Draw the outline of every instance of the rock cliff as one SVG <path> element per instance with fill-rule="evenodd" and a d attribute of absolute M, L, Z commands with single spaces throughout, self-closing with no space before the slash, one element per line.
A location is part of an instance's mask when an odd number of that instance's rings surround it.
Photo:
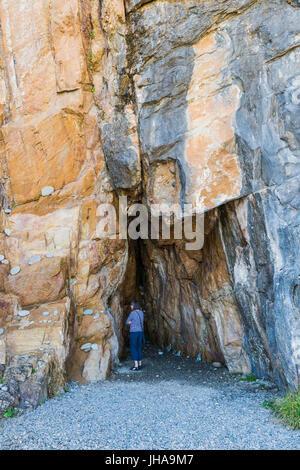
<path fill-rule="evenodd" d="M 0 0 L 0 150 L 0 409 L 34 406 L 53 394 L 69 379 L 83 382 L 105 379 L 124 352 L 127 335 L 124 323 L 129 301 L 137 297 L 146 307 L 146 333 L 153 342 L 205 361 L 221 361 L 233 372 L 251 372 L 275 381 L 282 388 L 300 385 L 300 112 L 300 3 L 296 0 L 45 0 Z M 205 213 L 205 236 L 202 250 L 188 251 L 181 240 L 134 240 L 101 238 L 101 206 L 111 203 L 119 211 L 118 196 L 126 196 L 129 202 L 140 202 L 150 209 L 151 204 L 192 204 L 198 213 Z"/>

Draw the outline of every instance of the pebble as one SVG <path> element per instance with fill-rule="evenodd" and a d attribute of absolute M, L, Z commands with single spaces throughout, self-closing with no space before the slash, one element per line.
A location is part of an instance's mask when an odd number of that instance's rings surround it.
<path fill-rule="evenodd" d="M 5 260 L 2 260 L 2 264 L 7 265 L 9 264 L 9 261 L 7 259 L 3 259 Z"/>
<path fill-rule="evenodd" d="M 94 311 L 91 309 L 87 309 L 85 310 L 84 310 L 83 314 L 86 315 L 92 315 Z"/>
<path fill-rule="evenodd" d="M 45 311 L 41 314 L 44 316 L 48 316 L 49 314 L 49 312 L 47 311 Z"/>
<path fill-rule="evenodd" d="M 29 265 L 32 265 L 40 261 L 41 259 L 41 257 L 36 255 L 36 256 L 31 257 L 28 262 Z"/>
<path fill-rule="evenodd" d="M 54 254 L 52 253 L 47 253 L 46 256 L 48 258 L 53 258 L 54 256 Z"/>
<path fill-rule="evenodd" d="M 94 318 L 95 321 L 97 319 L 100 318 L 100 314 L 98 313 L 96 313 L 93 318 Z"/>
<path fill-rule="evenodd" d="M 0 255 L 0 261 L 3 261 L 5 258 L 5 256 L 1 254 Z"/>
<path fill-rule="evenodd" d="M 48 196 L 52 194 L 53 194 L 54 190 L 55 189 L 51 186 L 47 186 L 43 187 L 41 191 L 41 194 L 44 198 L 44 196 Z"/>
<path fill-rule="evenodd" d="M 92 348 L 92 344 L 90 343 L 86 343 L 82 345 L 80 349 L 84 351 L 85 352 L 89 352 Z"/>
<path fill-rule="evenodd" d="M 19 273 L 20 271 L 20 266 L 16 266 L 12 268 L 11 267 L 10 273 L 11 275 L 15 275 Z"/>
<path fill-rule="evenodd" d="M 11 234 L 11 230 L 6 228 L 5 230 L 4 228 L 4 233 L 8 236 L 12 235 Z"/>
<path fill-rule="evenodd" d="M 0 336 L 4 333 L 4 329 L 2 328 L 0 328 Z"/>
<path fill-rule="evenodd" d="M 213 362 L 212 365 L 214 368 L 221 368 L 222 366 L 223 365 L 219 362 Z"/>
<path fill-rule="evenodd" d="M 51 449 L 72 450 L 98 449 L 127 450 L 147 449 L 152 450 L 182 449 L 217 450 L 300 450 L 300 431 L 294 431 L 275 420 L 271 412 L 262 407 L 263 401 L 277 398 L 277 394 L 261 390 L 254 392 L 246 385 L 242 388 L 237 384 L 226 368 L 221 371 L 226 374 L 216 374 L 211 365 L 204 362 L 196 363 L 194 359 L 179 358 L 165 353 L 162 357 L 158 357 L 158 348 L 153 348 L 152 352 L 145 348 L 144 367 L 141 372 L 128 373 L 133 361 L 122 362 L 122 367 L 116 379 L 112 376 L 108 380 L 82 385 L 72 383 L 68 385 L 69 393 L 63 393 L 60 398 L 51 399 L 35 409 L 13 419 L 0 420 L 0 450 L 28 449 L 45 450 Z M 185 363 L 180 373 L 176 370 L 178 364 Z"/>
<path fill-rule="evenodd" d="M 20 310 L 18 313 L 19 316 L 21 317 L 25 317 L 29 315 L 30 313 L 30 311 L 26 310 Z"/>
<path fill-rule="evenodd" d="M 11 214 L 12 210 L 11 212 L 11 209 L 8 209 L 8 208 L 4 210 L 5 214 Z"/>

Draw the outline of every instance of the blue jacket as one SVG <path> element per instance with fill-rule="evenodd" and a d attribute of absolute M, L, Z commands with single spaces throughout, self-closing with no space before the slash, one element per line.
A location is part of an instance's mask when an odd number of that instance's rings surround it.
<path fill-rule="evenodd" d="M 130 332 L 142 332 L 143 330 L 144 313 L 140 310 L 132 310 L 126 322 L 127 326 L 131 320 L 132 323 L 130 325 Z"/>

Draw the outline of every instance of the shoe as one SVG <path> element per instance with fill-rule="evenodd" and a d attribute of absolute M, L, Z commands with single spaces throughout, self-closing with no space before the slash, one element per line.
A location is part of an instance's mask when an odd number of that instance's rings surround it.
<path fill-rule="evenodd" d="M 132 366 L 134 367 L 130 368 L 131 371 L 138 371 L 139 369 L 139 367 Z"/>

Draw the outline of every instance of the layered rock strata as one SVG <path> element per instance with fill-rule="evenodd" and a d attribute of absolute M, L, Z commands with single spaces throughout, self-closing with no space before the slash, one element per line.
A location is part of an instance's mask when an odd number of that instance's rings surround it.
<path fill-rule="evenodd" d="M 300 11 L 298 2 L 279 0 L 188 0 L 184 1 L 58 0 L 41 2 L 1 0 L 0 5 L 0 113 L 1 117 L 0 198 L 0 409 L 34 406 L 55 393 L 69 379 L 85 382 L 105 379 L 123 354 L 127 338 L 124 322 L 129 302 L 134 296 L 143 302 L 146 310 L 146 333 L 153 342 L 202 360 L 223 362 L 231 371 L 250 372 L 272 379 L 281 387 L 299 386 L 300 345 L 299 274 L 299 195 Z M 205 213 L 205 236 L 203 250 L 187 250 L 183 240 L 127 240 L 118 236 L 102 238 L 102 204 L 111 204 L 119 211 L 118 196 L 127 196 L 129 204 L 142 201 L 150 210 L 151 204 L 191 204 L 197 213 Z"/>

